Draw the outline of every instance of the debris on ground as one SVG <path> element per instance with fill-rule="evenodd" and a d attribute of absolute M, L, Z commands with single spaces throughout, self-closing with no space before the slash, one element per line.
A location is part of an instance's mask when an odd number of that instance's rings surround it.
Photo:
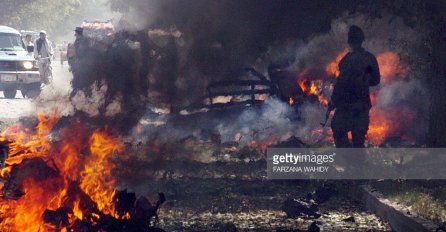
<path fill-rule="evenodd" d="M 343 219 L 342 220 L 342 221 L 347 222 L 354 223 L 356 221 L 354 217 L 355 216 L 350 216 L 350 217 Z"/>
<path fill-rule="evenodd" d="M 301 216 L 310 216 L 315 218 L 319 218 L 321 216 L 318 212 L 318 205 L 311 201 L 307 202 L 303 199 L 299 199 L 287 198 L 283 204 L 282 209 L 287 215 L 287 217 L 291 218 L 295 218 Z"/>

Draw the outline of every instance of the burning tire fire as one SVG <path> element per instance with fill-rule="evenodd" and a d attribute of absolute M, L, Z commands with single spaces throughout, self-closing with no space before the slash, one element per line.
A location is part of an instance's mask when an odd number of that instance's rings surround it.
<path fill-rule="evenodd" d="M 53 141 L 49 139 L 53 128 L 59 119 L 58 113 L 47 115 L 40 114 L 35 128 L 25 128 L 18 124 L 15 129 L 19 132 L 12 134 L 3 134 L 1 140 L 9 145 L 9 155 L 5 162 L 6 166 L 1 171 L 1 176 L 4 183 L 0 214 L 2 219 L 0 225 L 1 231 L 47 231 L 52 229 L 60 231 L 141 231 L 150 228 L 150 222 L 165 199 L 164 195 L 160 193 L 158 202 L 153 205 L 143 196 L 136 200 L 135 195 L 126 191 L 117 191 L 116 182 L 113 172 L 117 165 L 114 161 L 114 157 L 124 154 L 124 146 L 119 137 L 107 128 L 91 130 L 84 125 L 74 120 L 58 131 L 59 141 Z"/>

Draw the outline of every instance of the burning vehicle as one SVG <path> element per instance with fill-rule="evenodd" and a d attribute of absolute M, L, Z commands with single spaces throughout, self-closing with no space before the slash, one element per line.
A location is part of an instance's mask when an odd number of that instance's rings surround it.
<path fill-rule="evenodd" d="M 36 62 L 34 57 L 28 55 L 27 49 L 24 44 L 21 38 L 21 34 L 16 30 L 12 28 L 4 26 L 0 26 L 0 90 L 3 91 L 5 97 L 11 99 L 15 98 L 18 89 L 22 92 L 23 97 L 36 98 L 40 93 L 41 79 Z"/>
<path fill-rule="evenodd" d="M 349 49 L 343 48 L 332 59 L 327 62 L 323 68 L 296 70 L 289 62 L 275 63 L 269 64 L 266 75 L 252 68 L 247 68 L 246 78 L 241 80 L 228 80 L 212 82 L 207 86 L 204 98 L 186 108 L 184 115 L 193 112 L 206 112 L 217 109 L 229 109 L 235 106 L 242 107 L 260 105 L 264 103 L 267 98 L 275 97 L 295 112 L 287 116 L 293 123 L 304 122 L 309 119 L 304 112 L 310 104 L 313 111 L 319 113 L 318 117 L 321 125 L 326 126 L 329 115 L 323 120 L 335 82 L 339 74 L 338 65 L 341 59 L 348 53 Z M 373 88 L 371 92 L 372 105 L 379 105 L 372 108 L 370 124 L 367 139 L 369 146 L 379 146 L 389 140 L 398 138 L 409 143 L 414 142 L 418 139 L 406 131 L 412 131 L 405 127 L 406 123 L 416 120 L 417 109 L 411 109 L 410 105 L 401 105 L 401 111 L 391 111 L 405 119 L 405 123 L 390 123 L 393 114 L 386 114 L 387 109 L 382 109 L 377 102 L 380 91 L 385 92 L 388 85 L 399 81 L 407 73 L 408 65 L 402 62 L 398 54 L 394 52 L 386 51 L 376 55 L 384 82 L 379 88 Z M 320 123 L 315 123 L 314 128 L 309 134 L 307 138 L 319 138 L 315 140 L 311 139 L 306 142 L 312 143 L 322 140 L 332 142 L 332 130 L 318 127 Z M 392 106 L 393 110 L 398 107 Z"/>

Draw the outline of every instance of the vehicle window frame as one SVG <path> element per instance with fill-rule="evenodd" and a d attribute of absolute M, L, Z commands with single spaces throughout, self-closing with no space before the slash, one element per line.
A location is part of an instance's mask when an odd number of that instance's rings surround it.
<path fill-rule="evenodd" d="M 21 51 L 25 51 L 27 50 L 23 41 L 23 39 L 21 35 L 19 34 L 4 32 L 0 32 L 0 37 L 3 36 L 9 36 L 9 38 L 11 45 L 14 45 L 13 41 L 11 41 L 12 36 L 13 37 L 17 37 L 17 42 L 20 41 L 21 48 L 24 50 L 21 50 L 15 49 L 19 46 L 8 47 L 14 50 L 11 51 L 17 51 L 15 52 Z M 0 47 L 1 50 L 3 48 L 1 47 Z"/>

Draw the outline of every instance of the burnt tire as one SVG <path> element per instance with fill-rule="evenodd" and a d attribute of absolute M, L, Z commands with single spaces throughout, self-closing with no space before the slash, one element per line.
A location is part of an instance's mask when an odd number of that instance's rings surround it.
<path fill-rule="evenodd" d="M 17 91 L 16 89 L 7 89 L 9 90 L 5 90 L 3 91 L 5 98 L 12 99 L 14 99 L 16 95 Z"/>

